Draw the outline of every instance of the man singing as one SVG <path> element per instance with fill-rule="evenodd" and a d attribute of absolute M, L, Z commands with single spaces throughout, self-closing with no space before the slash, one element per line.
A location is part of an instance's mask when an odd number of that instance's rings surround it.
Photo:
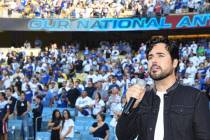
<path fill-rule="evenodd" d="M 178 66 L 179 56 L 179 47 L 169 41 L 162 38 L 158 38 L 160 39 L 152 40 L 149 44 L 146 53 L 148 61 L 148 69 L 150 76 L 154 81 L 154 89 L 145 92 L 144 88 L 137 85 L 135 85 L 128 89 L 126 95 L 127 103 L 131 97 L 135 98 L 137 99 L 134 105 L 129 114 L 124 114 L 119 118 L 116 130 L 116 133 L 119 140 L 132 140 L 136 138 L 139 140 L 210 140 L 210 112 L 208 106 L 208 97 L 204 94 L 200 93 L 200 91 L 192 87 L 181 85 L 176 78 L 176 71 Z"/>

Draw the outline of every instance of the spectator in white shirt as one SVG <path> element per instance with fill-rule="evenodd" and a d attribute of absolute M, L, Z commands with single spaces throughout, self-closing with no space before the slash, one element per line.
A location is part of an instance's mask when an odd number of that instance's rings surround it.
<path fill-rule="evenodd" d="M 115 49 L 115 46 L 113 46 L 113 49 L 111 55 L 112 56 L 112 60 L 116 60 L 118 57 L 120 53 L 119 50 Z"/>
<path fill-rule="evenodd" d="M 97 76 L 95 75 L 93 70 L 91 68 L 88 75 L 87 76 L 86 81 L 87 83 L 89 79 L 92 79 L 93 83 L 96 82 L 97 78 Z"/>
<path fill-rule="evenodd" d="M 59 91 L 57 83 L 55 81 L 51 81 L 51 83 L 49 83 L 49 91 L 54 95 L 52 96 L 57 96 L 58 94 L 58 89 Z"/>
<path fill-rule="evenodd" d="M 185 73 L 188 73 L 189 74 L 189 78 L 192 78 L 194 81 L 195 77 L 196 73 L 197 73 L 197 69 L 193 66 L 193 62 L 190 62 L 189 61 L 188 66 Z"/>
<path fill-rule="evenodd" d="M 39 64 L 36 66 L 35 71 L 41 73 L 42 69 L 43 71 L 42 63 L 40 61 Z"/>
<path fill-rule="evenodd" d="M 148 17 L 152 17 L 154 12 L 154 5 L 152 4 L 148 4 L 148 6 L 147 13 Z"/>
<path fill-rule="evenodd" d="M 188 73 L 185 73 L 185 75 L 182 82 L 183 82 L 184 85 L 188 85 L 191 86 L 195 83 L 194 80 L 195 79 L 190 78 Z"/>
<path fill-rule="evenodd" d="M 98 114 L 103 113 L 103 112 L 105 108 L 105 104 L 103 100 L 102 101 L 101 96 L 99 92 L 98 91 L 95 95 L 95 98 L 92 103 L 92 117 L 95 119 L 97 115 Z"/>
<path fill-rule="evenodd" d="M 197 67 L 198 66 L 200 62 L 199 59 L 196 54 L 192 53 L 194 54 L 191 54 L 190 58 L 189 56 L 189 61 L 190 61 L 194 64 L 192 65 Z"/>
<path fill-rule="evenodd" d="M 90 116 L 91 114 L 92 100 L 91 98 L 87 96 L 87 91 L 84 90 L 81 95 L 76 101 L 76 105 L 75 103 L 76 108 L 78 111 L 78 116 Z"/>
<path fill-rule="evenodd" d="M 35 93 L 38 86 L 38 85 L 42 85 L 40 84 L 39 84 L 37 79 L 36 78 L 32 78 L 32 82 L 29 82 L 29 84 L 33 93 Z"/>
<path fill-rule="evenodd" d="M 26 77 L 25 77 L 22 84 L 21 90 L 25 92 L 27 89 L 27 85 L 29 85 L 29 79 Z"/>
<path fill-rule="evenodd" d="M 182 54 L 183 57 L 187 57 L 188 55 L 188 51 L 187 47 L 183 47 L 181 50 Z"/>
<path fill-rule="evenodd" d="M 66 109 L 63 111 L 63 118 L 64 118 L 61 125 L 60 140 L 69 140 L 74 137 L 74 123 L 72 119 L 71 118 L 70 112 Z"/>
<path fill-rule="evenodd" d="M 96 71 L 95 74 L 95 79 L 93 79 L 93 83 L 97 83 L 96 82 L 104 80 L 102 74 L 101 75 L 102 71 Z"/>
<path fill-rule="evenodd" d="M 91 70 L 92 64 L 90 60 L 86 60 L 82 62 L 84 63 L 81 65 L 85 66 L 83 67 L 83 71 L 87 73 Z"/>
<path fill-rule="evenodd" d="M 195 54 L 196 54 L 198 46 L 195 42 L 194 40 L 190 47 L 194 55 Z"/>
<path fill-rule="evenodd" d="M 114 111 L 115 111 L 119 104 L 121 104 L 121 98 L 119 94 L 119 88 L 117 88 L 116 86 L 112 88 L 111 91 L 112 92 L 110 97 L 109 98 L 107 102 L 107 106 L 110 112 L 110 115 L 113 116 L 114 115 Z"/>
<path fill-rule="evenodd" d="M 205 59 L 206 61 L 206 56 L 205 55 L 201 55 L 197 58 L 199 59 L 199 64 L 204 62 Z"/>
<path fill-rule="evenodd" d="M 24 75 L 23 74 L 18 67 L 16 70 L 16 73 L 12 76 L 13 80 L 17 78 L 18 77 L 20 77 L 21 80 L 24 79 Z"/>

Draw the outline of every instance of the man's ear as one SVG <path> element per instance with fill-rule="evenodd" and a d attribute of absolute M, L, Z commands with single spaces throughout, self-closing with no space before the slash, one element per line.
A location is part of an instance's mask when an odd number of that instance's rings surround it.
<path fill-rule="evenodd" d="M 174 68 L 178 67 L 179 62 L 178 59 L 174 59 L 173 62 L 173 66 Z"/>

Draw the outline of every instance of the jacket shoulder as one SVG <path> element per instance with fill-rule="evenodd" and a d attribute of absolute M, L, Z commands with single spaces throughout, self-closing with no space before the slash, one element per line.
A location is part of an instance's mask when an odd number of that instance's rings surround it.
<path fill-rule="evenodd" d="M 182 90 L 184 93 L 193 94 L 199 94 L 202 92 L 200 90 L 191 86 L 180 84 L 179 83 L 178 90 Z"/>
<path fill-rule="evenodd" d="M 180 84 L 179 84 L 177 88 L 173 91 L 172 91 L 173 93 L 172 94 L 174 103 L 176 104 L 180 104 L 189 106 L 193 106 L 195 104 L 196 100 L 200 98 L 202 95 L 200 91 L 200 90 L 197 89 L 193 87 Z"/>

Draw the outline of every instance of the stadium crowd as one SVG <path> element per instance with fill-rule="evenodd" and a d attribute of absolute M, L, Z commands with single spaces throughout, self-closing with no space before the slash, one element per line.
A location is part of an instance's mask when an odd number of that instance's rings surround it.
<path fill-rule="evenodd" d="M 15 0 L 0 0 L 0 16 L 7 17 L 20 18 L 24 17 L 31 18 L 37 17 L 38 18 L 90 18 L 94 17 L 96 18 L 127 17 L 139 17 L 146 16 L 150 17 L 155 16 L 163 16 L 171 14 L 192 13 L 208 13 L 210 10 L 210 5 L 208 0 Z"/>
<path fill-rule="evenodd" d="M 38 56 L 31 55 L 26 56 L 24 51 L 20 52 L 11 51 L 5 56 L 1 55 L 0 64 L 0 109 L 5 110 L 0 113 L 0 119 L 3 119 L 3 123 L 6 122 L 5 116 L 17 116 L 17 119 L 25 120 L 29 117 L 28 113 L 32 110 L 33 114 L 33 120 L 38 119 L 37 124 L 37 128 L 33 129 L 41 131 L 41 119 L 43 108 L 49 107 L 62 108 L 75 108 L 77 111 L 76 116 L 91 116 L 97 119 L 97 123 L 93 124 L 90 130 L 96 137 L 107 137 L 109 128 L 104 122 L 104 116 L 100 113 L 105 113 L 114 118 L 109 124 L 114 127 L 116 124 L 116 120 L 119 116 L 125 103 L 125 95 L 128 88 L 142 78 L 146 83 L 148 88 L 153 87 L 153 82 L 147 72 L 147 60 L 145 54 L 147 44 L 142 42 L 139 46 L 135 46 L 125 41 L 121 41 L 112 43 L 108 41 L 101 41 L 98 48 L 91 49 L 86 45 L 83 50 L 78 42 L 59 46 L 55 43 L 53 43 L 43 49 Z M 210 93 L 210 44 L 209 40 L 198 40 L 190 42 L 190 41 L 178 43 L 180 50 L 180 56 L 179 69 L 176 77 L 184 84 L 196 87 L 205 93 Z M 74 123 L 68 110 L 64 110 L 64 120 L 62 124 L 62 129 L 66 131 L 60 134 L 73 138 Z M 56 129 L 60 129 L 60 125 L 61 120 L 57 120 L 62 115 L 55 111 L 49 125 L 56 134 Z M 104 123 L 103 135 L 94 132 L 99 128 Z M 23 129 L 23 133 L 27 135 L 27 130 Z M 33 46 L 28 41 L 27 46 Z M 24 121 L 23 126 L 28 125 Z M 67 134 L 66 132 L 72 132 Z"/>

